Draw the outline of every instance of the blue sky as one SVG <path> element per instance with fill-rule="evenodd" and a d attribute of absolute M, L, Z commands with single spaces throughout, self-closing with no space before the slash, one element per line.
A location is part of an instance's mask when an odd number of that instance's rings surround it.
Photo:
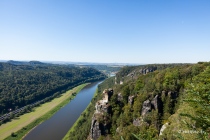
<path fill-rule="evenodd" d="M 210 61 L 210 0 L 0 0 L 0 60 L 28 60 L 51 61 L 95 62 L 112 63 L 118 62 L 119 63 L 195 63 L 199 61 Z"/>

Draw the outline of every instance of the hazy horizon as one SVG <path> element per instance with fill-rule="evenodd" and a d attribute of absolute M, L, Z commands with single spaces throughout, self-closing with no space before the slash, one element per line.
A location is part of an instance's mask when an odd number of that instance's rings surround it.
<path fill-rule="evenodd" d="M 195 63 L 126 63 L 110 62 L 111 63 L 107 62 L 109 63 L 103 62 L 84 62 L 68 61 L 52 61 L 48 60 L 50 61 L 42 60 L 44 61 L 40 60 L 0 60 L 0 62 L 6 62 L 10 61 L 25 62 L 36 61 L 44 63 L 59 64 L 69 64 L 84 65 L 120 65 L 118 66 L 122 65 L 120 66 L 131 65 L 142 65 L 157 64 L 195 64 L 199 62 L 210 62 L 208 61 L 199 61 Z"/>
<path fill-rule="evenodd" d="M 172 0 L 168 1 L 162 0 L 154 1 L 135 1 L 117 0 L 113 1 L 109 0 L 81 0 L 77 1 L 35 0 L 26 1 L 6 0 L 0 1 L 0 19 L 1 17 L 0 28 L 1 32 L 0 37 L 0 60 L 14 60 L 21 61 L 25 60 L 75 62 L 102 63 L 124 63 L 139 64 L 143 63 L 147 64 L 158 63 L 196 63 L 200 61 L 210 61 L 209 53 L 210 51 L 210 44 L 209 40 L 210 32 L 210 19 L 209 15 L 210 11 L 210 1 L 206 0 L 199 1 L 193 0 Z"/>

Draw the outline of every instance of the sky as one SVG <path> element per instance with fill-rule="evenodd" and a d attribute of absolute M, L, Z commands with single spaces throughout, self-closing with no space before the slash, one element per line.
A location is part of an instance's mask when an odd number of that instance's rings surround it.
<path fill-rule="evenodd" d="M 199 61 L 210 61 L 210 0 L 0 0 L 0 60 L 25 60 L 80 62 L 122 63 L 195 63 Z"/>

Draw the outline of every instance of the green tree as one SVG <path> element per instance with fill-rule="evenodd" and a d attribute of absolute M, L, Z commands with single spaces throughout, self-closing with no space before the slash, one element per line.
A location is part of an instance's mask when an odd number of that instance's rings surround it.
<path fill-rule="evenodd" d="M 193 107 L 195 112 L 196 112 L 196 115 L 186 114 L 183 113 L 180 115 L 188 117 L 195 121 L 197 126 L 193 127 L 191 125 L 187 125 L 193 129 L 199 131 L 201 130 L 207 133 L 198 133 L 200 139 L 207 139 L 208 136 L 210 131 L 210 67 L 207 67 L 204 72 L 201 73 L 194 78 L 193 77 L 193 81 L 189 86 L 189 87 L 187 91 L 187 99 L 185 100 L 183 100 L 189 104 L 189 105 Z"/>

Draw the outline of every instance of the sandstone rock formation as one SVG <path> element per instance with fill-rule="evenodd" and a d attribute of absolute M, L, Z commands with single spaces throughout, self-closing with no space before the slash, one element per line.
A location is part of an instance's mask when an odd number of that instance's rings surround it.
<path fill-rule="evenodd" d="M 123 97 L 121 93 L 118 93 L 117 99 L 118 101 L 122 101 L 123 99 Z"/>
<path fill-rule="evenodd" d="M 166 123 L 161 127 L 159 136 L 162 135 L 163 131 L 166 129 L 169 124 L 167 123 Z"/>
<path fill-rule="evenodd" d="M 162 95 L 160 96 L 168 96 L 172 99 L 176 99 L 178 96 L 178 92 L 174 91 L 162 91 Z"/>
<path fill-rule="evenodd" d="M 141 115 L 143 116 L 149 112 L 153 109 L 158 110 L 159 114 L 160 113 L 162 112 L 163 104 L 160 97 L 157 95 L 151 100 L 153 101 L 148 100 L 144 101 L 143 104 Z"/>
<path fill-rule="evenodd" d="M 97 140 L 101 135 L 101 131 L 99 127 L 99 123 L 93 116 L 91 126 L 91 134 L 90 134 L 92 139 L 95 140 Z"/>
<path fill-rule="evenodd" d="M 99 121 L 100 119 L 104 119 L 103 116 L 104 118 L 103 114 L 106 113 L 110 113 L 110 109 L 111 110 L 109 103 L 108 105 L 108 100 L 109 102 L 110 98 L 113 94 L 113 90 L 111 89 L 107 90 L 104 90 L 103 93 L 103 99 L 98 101 L 95 106 L 95 110 L 96 109 L 93 115 L 92 120 L 90 134 L 91 139 L 93 140 L 97 140 L 101 135 L 105 135 L 106 133 L 108 123 L 107 125 L 106 121 L 102 122 L 104 121 Z"/>
<path fill-rule="evenodd" d="M 133 125 L 136 126 L 140 126 L 141 124 L 141 120 L 138 118 L 133 120 Z"/>
<path fill-rule="evenodd" d="M 136 96 L 133 95 L 128 97 L 128 101 L 130 104 L 131 105 L 132 105 L 134 101 L 134 97 Z"/>
<path fill-rule="evenodd" d="M 141 115 L 143 116 L 149 112 L 150 112 L 152 108 L 150 100 L 147 100 L 143 102 L 143 105 Z"/>
<path fill-rule="evenodd" d="M 152 105 L 152 109 L 153 107 L 156 111 L 157 109 L 159 113 L 162 113 L 163 105 L 162 101 L 159 95 L 157 95 L 152 99 L 151 103 Z"/>

